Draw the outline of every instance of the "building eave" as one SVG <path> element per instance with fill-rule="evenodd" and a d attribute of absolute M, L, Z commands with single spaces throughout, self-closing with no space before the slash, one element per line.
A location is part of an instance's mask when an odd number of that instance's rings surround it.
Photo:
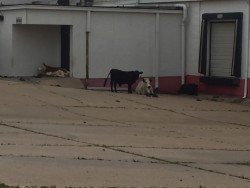
<path fill-rule="evenodd" d="M 26 4 L 28 5 L 18 5 L 4 6 L 0 6 L 0 11 L 22 10 L 45 10 L 64 11 L 82 11 L 111 12 L 139 12 L 144 13 L 142 12 L 153 13 L 176 13 L 181 14 L 182 12 L 179 8 L 167 7 L 162 7 L 134 6 L 133 7 L 129 6 L 110 6 L 112 7 L 94 6 L 89 7 L 81 6 L 67 6 L 47 5 L 30 5 Z"/>

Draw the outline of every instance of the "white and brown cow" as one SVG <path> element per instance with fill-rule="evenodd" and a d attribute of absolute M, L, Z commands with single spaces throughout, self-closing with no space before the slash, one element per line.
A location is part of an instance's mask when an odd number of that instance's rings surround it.
<path fill-rule="evenodd" d="M 136 93 L 141 95 L 152 96 L 157 97 L 157 95 L 155 91 L 154 92 L 152 85 L 151 87 L 151 82 L 152 80 L 148 78 L 142 78 L 141 82 L 140 80 L 136 88 Z"/>
<path fill-rule="evenodd" d="M 38 76 L 45 76 L 60 77 L 68 77 L 69 75 L 69 71 L 63 68 L 59 67 L 55 67 L 49 66 L 44 63 L 43 64 L 42 66 L 38 68 L 39 74 Z"/>

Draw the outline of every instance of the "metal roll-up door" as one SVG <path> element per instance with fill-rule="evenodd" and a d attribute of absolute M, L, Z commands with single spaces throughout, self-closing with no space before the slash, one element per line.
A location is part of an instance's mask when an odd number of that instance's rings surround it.
<path fill-rule="evenodd" d="M 211 50 L 210 55 L 210 72 L 211 76 L 230 77 L 231 75 L 233 59 L 234 59 L 234 53 L 235 31 L 235 22 L 231 22 L 225 23 L 216 22 L 211 24 L 211 33 L 210 38 L 211 42 L 210 49 Z"/>

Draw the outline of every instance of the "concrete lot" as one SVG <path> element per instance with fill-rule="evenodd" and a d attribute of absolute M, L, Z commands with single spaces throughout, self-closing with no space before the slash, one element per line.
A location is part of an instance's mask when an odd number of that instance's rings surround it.
<path fill-rule="evenodd" d="M 9 185 L 24 187 L 78 187 L 101 188 L 105 187 L 132 188 L 142 187 L 147 188 L 185 187 L 246 188 L 250 188 L 250 106 L 247 101 L 238 102 L 234 99 L 227 99 L 220 97 L 206 96 L 192 97 L 188 96 L 162 95 L 157 98 L 151 98 L 134 94 L 120 93 L 112 93 L 108 91 L 96 91 L 79 89 L 77 81 L 66 86 L 77 84 L 75 88 L 49 86 L 51 85 L 61 86 L 67 80 L 61 80 L 61 84 L 46 82 L 42 82 L 35 80 L 1 79 L 0 84 L 1 88 L 0 97 L 0 182 Z"/>

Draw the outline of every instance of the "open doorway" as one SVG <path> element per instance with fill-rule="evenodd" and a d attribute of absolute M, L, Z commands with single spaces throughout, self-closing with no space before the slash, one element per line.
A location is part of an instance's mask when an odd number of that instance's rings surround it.
<path fill-rule="evenodd" d="M 61 26 L 57 25 L 36 25 L 28 24 L 30 25 L 21 24 L 13 25 L 13 37 L 12 41 L 13 51 L 13 57 L 11 63 L 9 67 L 9 75 L 16 76 L 35 76 L 39 73 L 38 68 L 45 64 L 53 67 L 57 67 L 61 66 L 61 60 L 60 29 Z"/>

